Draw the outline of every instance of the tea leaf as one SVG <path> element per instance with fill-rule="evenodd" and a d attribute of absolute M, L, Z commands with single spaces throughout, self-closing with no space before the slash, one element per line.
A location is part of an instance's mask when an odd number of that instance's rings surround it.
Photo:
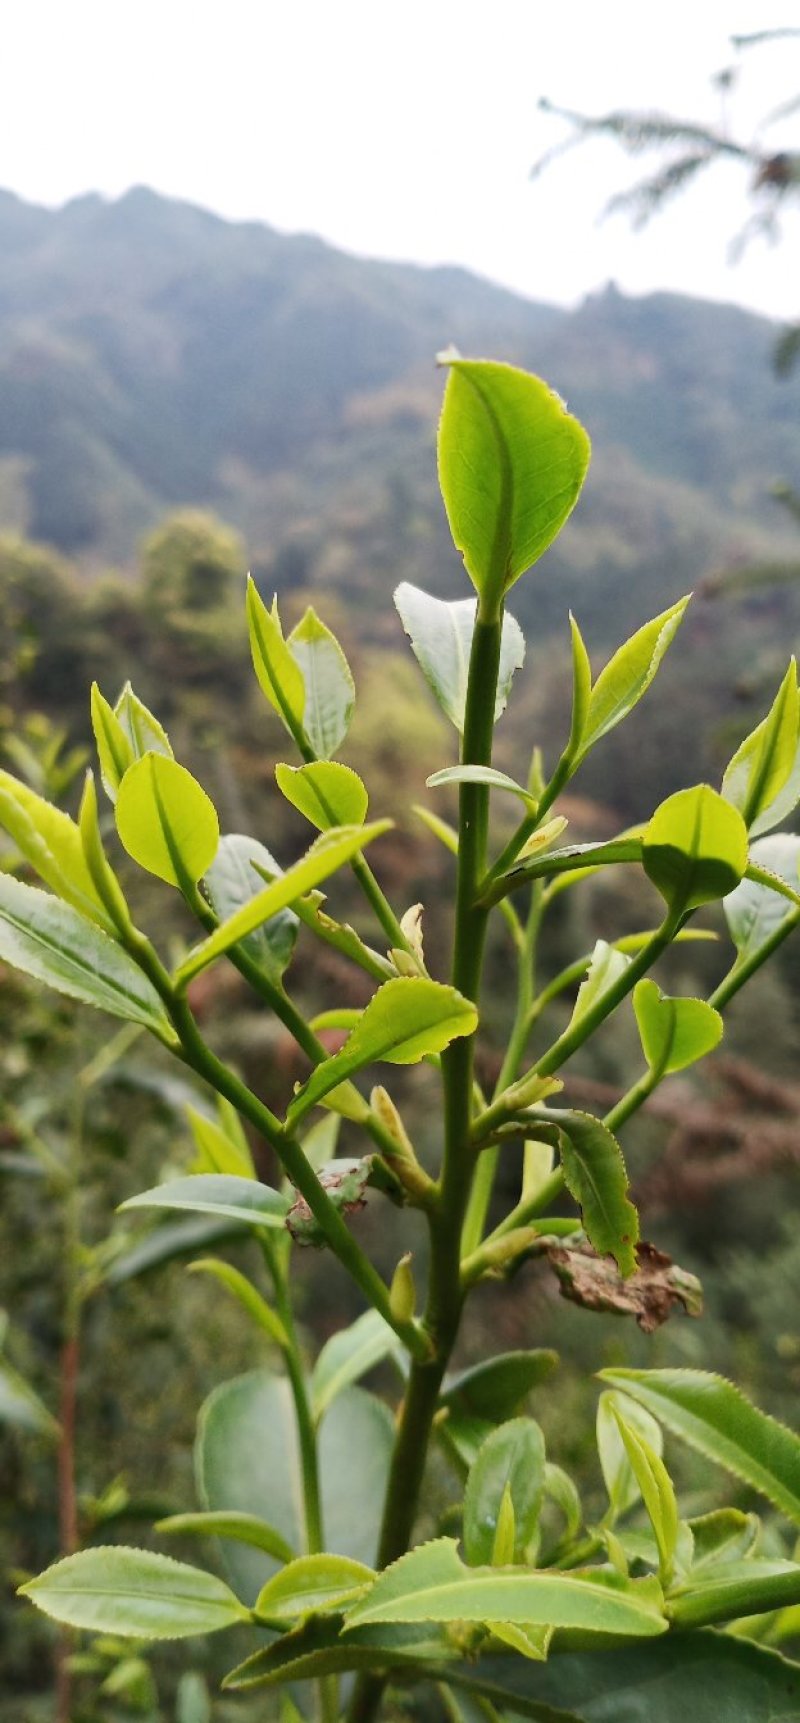
<path fill-rule="evenodd" d="M 293 1125 L 343 1080 L 375 1061 L 403 1064 L 416 1063 L 428 1054 L 440 1051 L 454 1039 L 472 1033 L 477 1025 L 476 1008 L 453 988 L 424 978 L 404 977 L 387 982 L 374 994 L 340 1052 L 317 1067 L 288 1109 L 287 1120 Z"/>
<path fill-rule="evenodd" d="M 727 895 L 738 883 L 747 868 L 747 832 L 741 814 L 707 785 L 699 785 L 672 795 L 656 810 L 642 836 L 642 861 L 645 871 L 675 914 L 684 914 L 694 908 Z"/>
<path fill-rule="evenodd" d="M 311 1554 L 291 1561 L 264 1585 L 254 1605 L 254 1611 L 260 1619 L 272 1625 L 301 1620 L 310 1614 L 331 1613 L 357 1598 L 375 1579 L 374 1570 L 349 1558 L 327 1554 Z"/>
<path fill-rule="evenodd" d="M 659 1451 L 651 1445 L 634 1423 L 628 1423 L 616 1402 L 612 1409 L 630 1465 L 640 1490 L 646 1511 L 654 1532 L 659 1555 L 659 1570 L 662 1584 L 668 1585 L 672 1577 L 678 1533 L 678 1510 L 674 1488 Z"/>
<path fill-rule="evenodd" d="M 348 1327 L 334 1334 L 321 1350 L 312 1373 L 310 1385 L 314 1417 L 319 1420 L 338 1394 L 398 1349 L 398 1340 L 394 1332 L 376 1310 L 369 1310 Z"/>
<path fill-rule="evenodd" d="M 519 797 L 529 809 L 535 809 L 536 799 L 521 785 L 506 774 L 491 767 L 467 764 L 441 769 L 426 779 L 426 787 L 436 787 L 452 783 L 458 784 L 469 783 L 485 784 L 491 788 L 506 790 Z"/>
<path fill-rule="evenodd" d="M 148 753 L 154 752 L 169 759 L 173 759 L 173 752 L 167 735 L 159 721 L 135 693 L 130 682 L 127 681 L 114 709 L 114 714 L 126 738 L 131 751 L 131 763 L 138 761 Z"/>
<path fill-rule="evenodd" d="M 628 1179 L 619 1144 L 606 1126 L 592 1115 L 573 1111 L 558 1114 L 559 1144 L 565 1181 L 569 1190 L 580 1206 L 585 1230 L 596 1251 L 601 1255 L 613 1255 L 623 1277 L 633 1274 L 636 1267 L 635 1246 L 639 1236 L 637 1211 L 627 1197 Z"/>
<path fill-rule="evenodd" d="M 326 760 L 335 753 L 348 730 L 355 702 L 355 689 L 351 673 L 342 649 L 332 633 L 309 606 L 301 621 L 291 633 L 286 644 L 301 673 L 304 689 L 304 698 L 302 722 L 303 730 L 315 754 Z"/>
<path fill-rule="evenodd" d="M 548 1570 L 469 1568 L 460 1561 L 454 1539 L 441 1539 L 417 1547 L 380 1575 L 369 1593 L 346 1617 L 344 1632 L 373 1623 L 399 1622 L 478 1621 L 488 1625 L 495 1621 L 579 1629 L 636 1636 L 658 1635 L 666 1630 L 660 1589 L 654 1580 L 629 1581 L 600 1569 L 578 1570 L 563 1574 Z"/>
<path fill-rule="evenodd" d="M 653 980 L 645 978 L 636 985 L 633 994 L 633 1005 L 645 1057 L 651 1069 L 665 1075 L 685 1069 L 713 1050 L 723 1037 L 723 1023 L 720 1014 L 704 1001 L 692 998 L 676 998 L 665 995 Z"/>
<path fill-rule="evenodd" d="M 381 819 L 366 826 L 333 828 L 316 839 L 302 858 L 291 868 L 270 883 L 228 916 L 206 940 L 191 950 L 175 974 L 176 985 L 183 986 L 209 964 L 321 882 L 391 826 L 391 821 Z"/>
<path fill-rule="evenodd" d="M 750 958 L 767 942 L 786 917 L 792 913 L 792 905 L 781 895 L 767 885 L 745 877 L 722 902 L 730 934 L 742 960 Z M 751 861 L 777 875 L 795 889 L 800 877 L 800 836 L 787 833 L 775 833 L 753 842 L 750 851 Z"/>
<path fill-rule="evenodd" d="M 70 817 L 6 771 L 0 770 L 0 825 L 10 836 L 20 852 L 43 880 L 57 895 L 83 915 L 106 930 L 114 931 L 114 923 L 94 883 L 85 856 L 79 827 Z"/>
<path fill-rule="evenodd" d="M 275 768 L 276 782 L 286 799 L 321 831 L 337 826 L 363 824 L 368 810 L 368 794 L 362 781 L 352 769 L 340 763 L 324 760 L 297 767 L 280 763 Z"/>
<path fill-rule="evenodd" d="M 721 794 L 736 807 L 754 836 L 770 830 L 792 809 L 777 801 L 793 772 L 798 755 L 800 720 L 800 694 L 798 690 L 796 666 L 792 658 L 772 707 L 766 717 L 740 745 L 726 769 L 721 786 Z"/>
<path fill-rule="evenodd" d="M 174 1179 L 128 1199 L 120 1206 L 122 1211 L 138 1208 L 157 1208 L 215 1215 L 256 1227 L 282 1228 L 291 1205 L 288 1198 L 281 1193 L 252 1179 L 214 1174 L 201 1174 Z"/>
<path fill-rule="evenodd" d="M 682 1585 L 671 1592 L 668 1604 L 669 1617 L 679 1629 L 697 1628 L 736 1618 L 760 1614 L 800 1603 L 800 1565 L 788 1561 L 752 1558 L 743 1561 L 718 1564 L 699 1580 L 693 1582 L 691 1577 Z"/>
<path fill-rule="evenodd" d="M 69 996 L 152 1030 L 163 1038 L 172 1034 L 164 1008 L 154 987 L 132 959 L 101 930 L 68 905 L 5 874 L 0 874 L 0 959 Z"/>
<path fill-rule="evenodd" d="M 290 1562 L 296 1554 L 275 1529 L 256 1515 L 233 1512 L 223 1513 L 197 1512 L 172 1515 L 155 1522 L 154 1530 L 168 1535 L 228 1538 L 264 1552 L 279 1562 Z"/>
<path fill-rule="evenodd" d="M 759 1410 L 734 1385 L 717 1375 L 691 1369 L 665 1369 L 649 1370 L 609 1369 L 599 1372 L 601 1378 L 636 1401 L 690 1445 L 765 1496 L 794 1522 L 800 1524 L 800 1438 L 786 1427 Z"/>
<path fill-rule="evenodd" d="M 246 606 L 250 645 L 254 668 L 260 687 L 294 739 L 302 749 L 305 742 L 303 719 L 306 695 L 303 673 L 283 637 L 276 598 L 271 612 L 267 610 L 252 579 L 248 576 Z"/>
<path fill-rule="evenodd" d="M 558 1354 L 551 1350 L 539 1349 L 498 1354 L 445 1379 L 440 1395 L 440 1404 L 453 1411 L 464 1412 L 499 1423 L 514 1416 L 529 1392 L 548 1378 L 558 1365 Z"/>
<path fill-rule="evenodd" d="M 394 601 L 404 628 L 421 669 L 439 705 L 461 734 L 464 730 L 468 673 L 477 605 L 472 599 L 449 602 L 442 601 L 404 581 L 395 591 Z M 514 674 L 523 663 L 525 651 L 524 637 L 517 621 L 506 610 L 502 624 L 500 658 L 494 713 L 495 724 L 505 710 Z"/>
<path fill-rule="evenodd" d="M 216 854 L 204 877 L 204 884 L 212 906 L 219 920 L 225 922 L 263 892 L 265 873 L 281 879 L 283 871 L 263 844 L 252 838 L 238 834 L 229 834 L 221 837 Z M 299 922 L 293 910 L 285 908 L 262 923 L 242 939 L 243 950 L 275 982 L 279 981 L 291 960 L 297 938 Z"/>
<path fill-rule="evenodd" d="M 175 761 L 157 753 L 147 753 L 128 769 L 119 787 L 115 812 L 119 837 L 128 854 L 141 866 L 167 883 L 183 889 L 197 882 L 213 861 L 219 843 L 219 827 L 216 813 L 210 798 L 187 770 Z"/>
<path fill-rule="evenodd" d="M 116 801 L 117 792 L 124 773 L 133 762 L 134 754 L 130 739 L 117 714 L 103 695 L 96 682 L 92 684 L 90 704 L 91 719 L 98 755 L 102 784 L 112 804 Z"/>
<path fill-rule="evenodd" d="M 118 1546 L 97 1546 L 65 1558 L 19 1589 L 47 1615 L 62 1623 L 85 1631 L 148 1639 L 174 1639 L 213 1632 L 248 1619 L 248 1612 L 225 1584 L 215 1576 L 161 1554 Z"/>
<path fill-rule="evenodd" d="M 590 749 L 628 715 L 648 689 L 682 621 L 689 599 L 687 595 L 641 628 L 616 652 L 600 674 L 591 692 L 579 746 L 578 759 L 583 759 Z"/>
<path fill-rule="evenodd" d="M 517 1418 L 501 1425 L 481 1445 L 468 1477 L 464 1500 L 464 1547 L 469 1565 L 496 1563 L 496 1541 L 504 1499 L 510 1502 L 513 1527 L 510 1552 L 504 1556 L 503 1565 L 525 1560 L 528 1549 L 536 1535 L 544 1487 L 545 1445 L 540 1426 L 530 1418 Z"/>
<path fill-rule="evenodd" d="M 583 427 L 567 413 L 563 403 L 540 379 L 501 363 L 465 360 L 450 354 L 441 356 L 450 367 L 439 430 L 439 479 L 451 532 L 486 614 L 497 614 L 505 591 L 541 556 L 560 531 L 577 500 L 588 465 L 590 445 Z"/>

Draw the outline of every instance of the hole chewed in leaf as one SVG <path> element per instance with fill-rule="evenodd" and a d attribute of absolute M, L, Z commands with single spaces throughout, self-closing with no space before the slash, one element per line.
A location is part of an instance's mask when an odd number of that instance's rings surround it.
<path fill-rule="evenodd" d="M 696 1318 L 702 1311 L 702 1288 L 697 1278 L 674 1263 L 670 1257 L 644 1240 L 636 1246 L 637 1271 L 623 1280 L 612 1257 L 598 1255 L 587 1240 L 564 1242 L 555 1240 L 545 1245 L 545 1253 L 558 1279 L 562 1296 L 588 1309 L 633 1316 L 644 1333 L 651 1333 L 669 1319 L 677 1305 L 688 1315 Z"/>

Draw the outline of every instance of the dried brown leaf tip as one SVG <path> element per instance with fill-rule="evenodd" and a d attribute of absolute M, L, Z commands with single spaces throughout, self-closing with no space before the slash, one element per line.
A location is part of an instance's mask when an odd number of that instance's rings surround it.
<path fill-rule="evenodd" d="M 613 1258 L 596 1254 L 587 1240 L 566 1243 L 545 1241 L 545 1253 L 558 1278 L 562 1295 L 585 1308 L 635 1317 L 638 1325 L 646 1333 L 653 1332 L 669 1318 L 676 1306 L 681 1306 L 688 1316 L 698 1317 L 702 1310 L 702 1288 L 697 1278 L 673 1263 L 670 1257 L 645 1241 L 637 1245 L 637 1271 L 626 1279 L 621 1278 Z"/>

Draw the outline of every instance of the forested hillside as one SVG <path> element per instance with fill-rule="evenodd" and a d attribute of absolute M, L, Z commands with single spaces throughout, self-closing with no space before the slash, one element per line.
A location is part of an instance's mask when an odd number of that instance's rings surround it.
<path fill-rule="evenodd" d="M 456 572 L 441 516 L 431 455 L 440 386 L 432 357 L 446 343 L 537 368 L 567 396 L 595 439 L 593 475 L 578 519 L 551 565 L 586 620 L 614 633 L 617 614 L 665 603 L 715 565 L 787 543 L 781 516 L 766 494 L 771 480 L 800 471 L 800 379 L 778 385 L 768 365 L 772 326 L 742 311 L 664 295 L 629 301 L 610 288 L 571 314 L 518 297 L 458 270 L 393 265 L 346 257 L 314 238 L 282 236 L 259 224 L 233 224 L 140 188 L 113 204 L 91 195 L 52 212 L 0 195 L 0 528 L 54 544 L 90 571 L 133 562 L 138 539 L 167 512 L 186 505 L 209 506 L 244 531 L 253 563 L 268 583 L 332 586 L 368 604 L 377 582 L 400 574 L 448 589 Z"/>

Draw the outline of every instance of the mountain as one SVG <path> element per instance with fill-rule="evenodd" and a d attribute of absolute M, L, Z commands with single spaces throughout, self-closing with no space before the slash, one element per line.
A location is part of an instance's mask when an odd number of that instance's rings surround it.
<path fill-rule="evenodd" d="M 397 265 L 346 256 L 313 237 L 285 237 L 258 223 L 233 223 L 140 187 L 113 203 L 91 194 L 50 212 L 0 192 L 0 530 L 19 530 L 68 552 L 91 573 L 109 564 L 133 565 L 138 540 L 164 513 L 187 505 L 213 508 L 245 532 L 254 566 L 274 585 L 331 585 L 370 609 L 375 580 L 402 576 L 454 591 L 461 578 L 436 491 L 432 443 L 441 385 L 432 358 L 447 343 L 539 369 L 566 398 L 593 434 L 595 460 L 580 512 L 546 567 L 559 575 L 559 615 L 567 597 L 604 632 L 621 609 L 645 616 L 720 562 L 787 551 L 792 537 L 767 493 L 771 480 L 800 473 L 800 379 L 777 384 L 768 366 L 773 326 L 741 310 L 663 294 L 628 300 L 611 287 L 571 313 L 509 293 L 460 269 Z M 546 580 L 519 601 L 548 628 L 556 617 Z"/>

